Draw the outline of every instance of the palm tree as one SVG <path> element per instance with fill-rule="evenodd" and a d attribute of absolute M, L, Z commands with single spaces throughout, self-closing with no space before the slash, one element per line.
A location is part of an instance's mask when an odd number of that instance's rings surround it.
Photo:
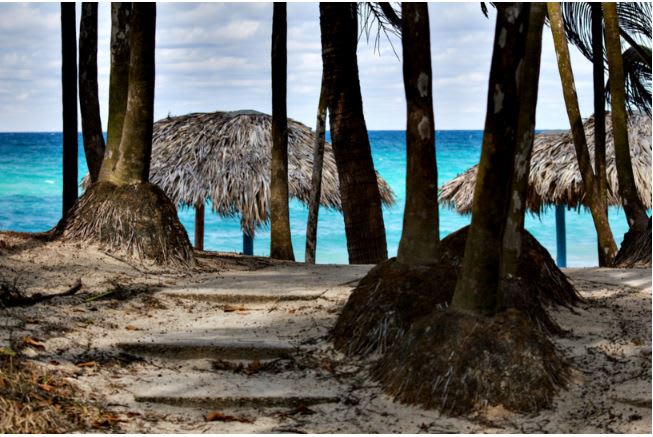
<path fill-rule="evenodd" d="M 519 116 L 522 109 L 515 74 L 525 58 L 526 40 L 530 5 L 521 3 L 496 3 L 497 19 L 488 91 L 487 108 L 482 149 L 474 195 L 471 224 L 466 241 L 462 270 L 458 279 L 451 305 L 451 310 L 491 316 L 497 309 L 497 303 L 503 238 L 512 188 L 515 152 L 518 140 L 516 136 Z"/>
<path fill-rule="evenodd" d="M 561 11 L 560 3 L 550 2 L 547 6 L 558 64 L 558 68 L 561 79 L 563 93 L 580 170 L 583 182 L 584 189 L 587 194 L 588 205 L 593 219 L 597 234 L 600 250 L 604 255 L 605 263 L 610 265 L 617 252 L 617 247 L 610 228 L 607 213 L 607 205 L 601 195 L 596 175 L 592 168 L 578 103 L 573 74 Z"/>
<path fill-rule="evenodd" d="M 61 2 L 61 9 L 62 81 L 63 123 L 63 216 L 67 213 L 77 200 L 78 196 L 78 171 L 77 162 L 78 154 L 77 131 L 77 79 L 76 36 L 75 3 L 67 3 Z"/>
<path fill-rule="evenodd" d="M 113 2 L 111 6 L 111 17 L 112 21 L 111 32 L 111 58 L 107 134 L 107 142 L 99 176 L 99 180 L 107 180 L 115 168 L 119 155 L 119 150 L 125 113 L 127 106 L 127 99 L 129 74 L 131 28 L 130 24 L 131 18 L 132 4 L 127 2 Z"/>
<path fill-rule="evenodd" d="M 81 11 L 79 45 L 79 88 L 80 110 L 82 121 L 82 130 L 85 154 L 91 182 L 97 181 L 104 154 L 105 147 L 101 121 L 98 94 L 97 67 L 97 22 L 98 4 L 91 2 L 83 2 Z"/>
<path fill-rule="evenodd" d="M 324 79 L 328 92 L 327 107 L 330 115 L 331 135 L 335 157 L 339 175 L 340 189 L 350 263 L 357 264 L 371 264 L 387 259 L 387 250 L 385 232 L 380 198 L 363 111 L 356 52 L 358 35 L 357 26 L 357 5 L 352 3 L 320 3 L 320 17 Z"/>
<path fill-rule="evenodd" d="M 628 123 L 626 109 L 625 81 L 616 3 L 604 3 L 603 8 L 605 27 L 605 35 L 610 77 L 611 113 L 613 128 L 615 155 L 620 196 L 623 200 L 623 205 L 630 228 L 641 230 L 646 228 L 648 220 L 646 210 L 639 197 L 634 178 L 628 139 Z"/>
<path fill-rule="evenodd" d="M 270 210 L 271 236 L 270 257 L 277 259 L 290 260 L 294 261 L 294 255 L 292 246 L 289 217 L 288 194 L 288 142 L 286 96 L 287 52 L 286 2 L 275 2 L 273 8 L 272 47 L 271 57 L 272 61 L 272 138 L 270 192 Z"/>
<path fill-rule="evenodd" d="M 402 234 L 398 249 L 397 260 L 405 264 L 431 264 L 436 261 L 439 236 L 437 193 L 437 172 L 435 150 L 435 133 L 433 109 L 431 57 L 428 5 L 424 3 L 402 3 L 402 35 L 404 87 L 407 105 L 407 124 L 406 135 L 407 157 L 406 196 Z"/>
<path fill-rule="evenodd" d="M 520 107 L 516 134 L 517 142 L 514 161 L 515 172 L 503 240 L 503 250 L 501 260 L 501 279 L 512 279 L 518 277 L 518 263 L 521 253 L 526 207 L 526 200 L 528 193 L 528 183 L 534 135 L 537 100 L 538 96 L 542 38 L 542 33 L 546 11 L 546 4 L 541 2 L 531 4 L 523 67 L 520 69 L 519 90 Z"/>

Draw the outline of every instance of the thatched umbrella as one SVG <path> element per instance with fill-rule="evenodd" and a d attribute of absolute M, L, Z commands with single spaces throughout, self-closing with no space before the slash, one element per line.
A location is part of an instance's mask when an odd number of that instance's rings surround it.
<path fill-rule="evenodd" d="M 586 199 L 571 132 L 556 134 L 544 133 L 535 135 L 529 178 L 529 186 L 527 198 L 527 208 L 534 213 L 540 213 L 546 206 L 555 205 L 558 249 L 558 264 L 565 267 L 566 261 L 564 226 L 564 207 L 578 209 L 586 204 Z M 646 207 L 651 209 L 651 117 L 640 114 L 632 114 L 629 120 L 629 141 L 634 174 L 639 195 Z M 439 201 L 463 214 L 471 213 L 477 170 L 476 165 L 440 187 Z M 606 165 L 608 184 L 608 202 L 610 206 L 621 205 L 618 189 L 618 180 L 615 159 L 611 120 L 607 113 L 606 122 Z M 594 165 L 594 118 L 592 115 L 584 124 L 590 157 Z"/>
<path fill-rule="evenodd" d="M 271 143 L 271 116 L 255 111 L 235 111 L 230 112 L 196 113 L 162 119 L 154 124 L 152 160 L 150 174 L 150 180 L 162 188 L 175 204 L 196 208 L 196 246 L 203 246 L 204 203 L 211 199 L 212 209 L 221 216 L 230 217 L 239 215 L 244 235 L 244 253 L 252 253 L 251 240 L 257 228 L 269 219 Z M 313 158 L 314 133 L 310 128 L 296 121 L 288 119 L 288 171 L 290 196 L 307 203 L 310 195 Z M 338 177 L 332 146 L 326 142 L 323 163 L 321 205 L 340 210 L 341 206 Z M 377 178 L 383 203 L 390 206 L 394 201 L 394 195 L 388 184 L 377 173 Z"/>

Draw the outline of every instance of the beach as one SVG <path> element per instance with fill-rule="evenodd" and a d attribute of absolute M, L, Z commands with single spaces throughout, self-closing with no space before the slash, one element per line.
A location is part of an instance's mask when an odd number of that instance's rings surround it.
<path fill-rule="evenodd" d="M 0 257 L 5 281 L 16 284 L 27 294 L 53 294 L 67 290 L 78 278 L 84 285 L 75 295 L 55 298 L 50 303 L 1 310 L 0 347 L 18 347 L 25 358 L 54 379 L 59 377 L 77 387 L 79 400 L 103 407 L 111 419 L 97 424 L 99 430 L 130 432 L 347 432 L 351 433 L 398 432 L 458 432 L 651 433 L 651 269 L 613 269 L 581 268 L 564 270 L 585 300 L 574 308 L 557 308 L 550 314 L 568 333 L 552 338 L 559 351 L 572 365 L 572 376 L 566 389 L 559 392 L 551 407 L 532 415 L 521 415 L 496 407 L 461 417 L 452 417 L 391 401 L 366 374 L 366 363 L 346 358 L 333 350 L 326 336 L 356 283 L 372 266 L 312 265 L 214 252 L 199 253 L 197 267 L 182 271 L 150 266 L 75 243 L 45 242 L 24 234 L 0 233 Z M 33 339 L 38 345 L 25 343 L 25 338 Z"/>

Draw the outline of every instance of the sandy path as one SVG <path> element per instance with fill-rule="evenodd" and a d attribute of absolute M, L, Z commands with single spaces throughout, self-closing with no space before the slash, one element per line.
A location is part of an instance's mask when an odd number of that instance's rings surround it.
<path fill-rule="evenodd" d="M 45 342 L 45 351 L 27 347 L 24 353 L 53 372 L 65 375 L 86 391 L 90 397 L 108 405 L 126 420 L 119 425 L 126 432 L 269 432 L 290 431 L 313 432 L 604 432 L 651 433 L 651 270 L 571 269 L 567 272 L 587 301 L 572 312 L 563 308 L 552 315 L 570 334 L 554 340 L 575 367 L 574 380 L 558 397 L 553 408 L 532 416 L 514 415 L 497 407 L 483 416 L 453 418 L 395 403 L 366 378 L 365 366 L 342 357 L 330 349 L 325 336 L 355 283 L 370 267 L 360 266 L 306 266 L 233 256 L 203 256 L 201 269 L 185 273 L 160 271 L 108 256 L 98 250 L 59 244 L 33 244 L 12 236 L 0 236 L 0 273 L 8 279 L 19 278 L 18 283 L 31 292 L 54 292 L 63 290 L 80 276 L 85 286 L 77 296 L 54 299 L 51 303 L 3 311 L 0 316 L 0 346 L 29 334 Z M 227 369 L 219 360 L 209 358 L 173 359 L 169 356 L 138 357 L 117 348 L 117 343 L 162 342 L 251 340 L 280 343 L 294 348 L 293 359 L 260 360 L 270 366 L 252 371 Z M 190 408 L 138 402 L 133 397 L 143 392 L 188 395 L 192 384 L 197 395 L 275 393 L 286 396 L 288 388 L 300 393 L 335 396 L 339 402 L 321 403 L 298 409 L 287 406 L 218 408 L 202 402 Z M 257 296 L 292 288 L 292 294 L 311 296 L 310 300 L 255 300 L 250 302 L 217 298 L 195 299 L 181 298 L 178 294 L 235 295 L 240 287 Z M 204 421 L 207 413 L 214 411 L 251 419 L 253 423 Z M 86 301 L 110 289 L 120 283 L 120 291 L 103 299 Z M 95 361 L 94 367 L 77 367 L 76 362 Z M 252 368 L 253 358 L 242 361 L 245 369 Z"/>

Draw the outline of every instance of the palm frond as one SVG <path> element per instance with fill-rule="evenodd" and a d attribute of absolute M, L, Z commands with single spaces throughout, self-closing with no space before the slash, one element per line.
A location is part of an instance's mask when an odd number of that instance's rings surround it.
<path fill-rule="evenodd" d="M 401 16 L 400 9 L 396 9 L 394 5 L 388 2 L 364 2 L 357 3 L 359 16 L 361 25 L 361 36 L 364 34 L 368 43 L 372 40 L 374 41 L 374 50 L 380 54 L 380 44 L 382 36 L 386 38 L 390 45 L 395 55 L 399 58 L 394 46 L 392 37 L 400 37 L 401 33 Z"/>
<path fill-rule="evenodd" d="M 632 112 L 639 110 L 651 116 L 651 100 L 652 96 L 651 89 L 651 66 L 643 62 L 639 52 L 630 46 L 622 55 L 625 80 L 626 96 L 626 105 L 629 111 Z M 610 102 L 609 85 L 609 78 L 606 87 L 606 100 Z M 651 51 L 647 47 L 643 49 L 648 51 L 648 55 L 650 58 Z"/>

